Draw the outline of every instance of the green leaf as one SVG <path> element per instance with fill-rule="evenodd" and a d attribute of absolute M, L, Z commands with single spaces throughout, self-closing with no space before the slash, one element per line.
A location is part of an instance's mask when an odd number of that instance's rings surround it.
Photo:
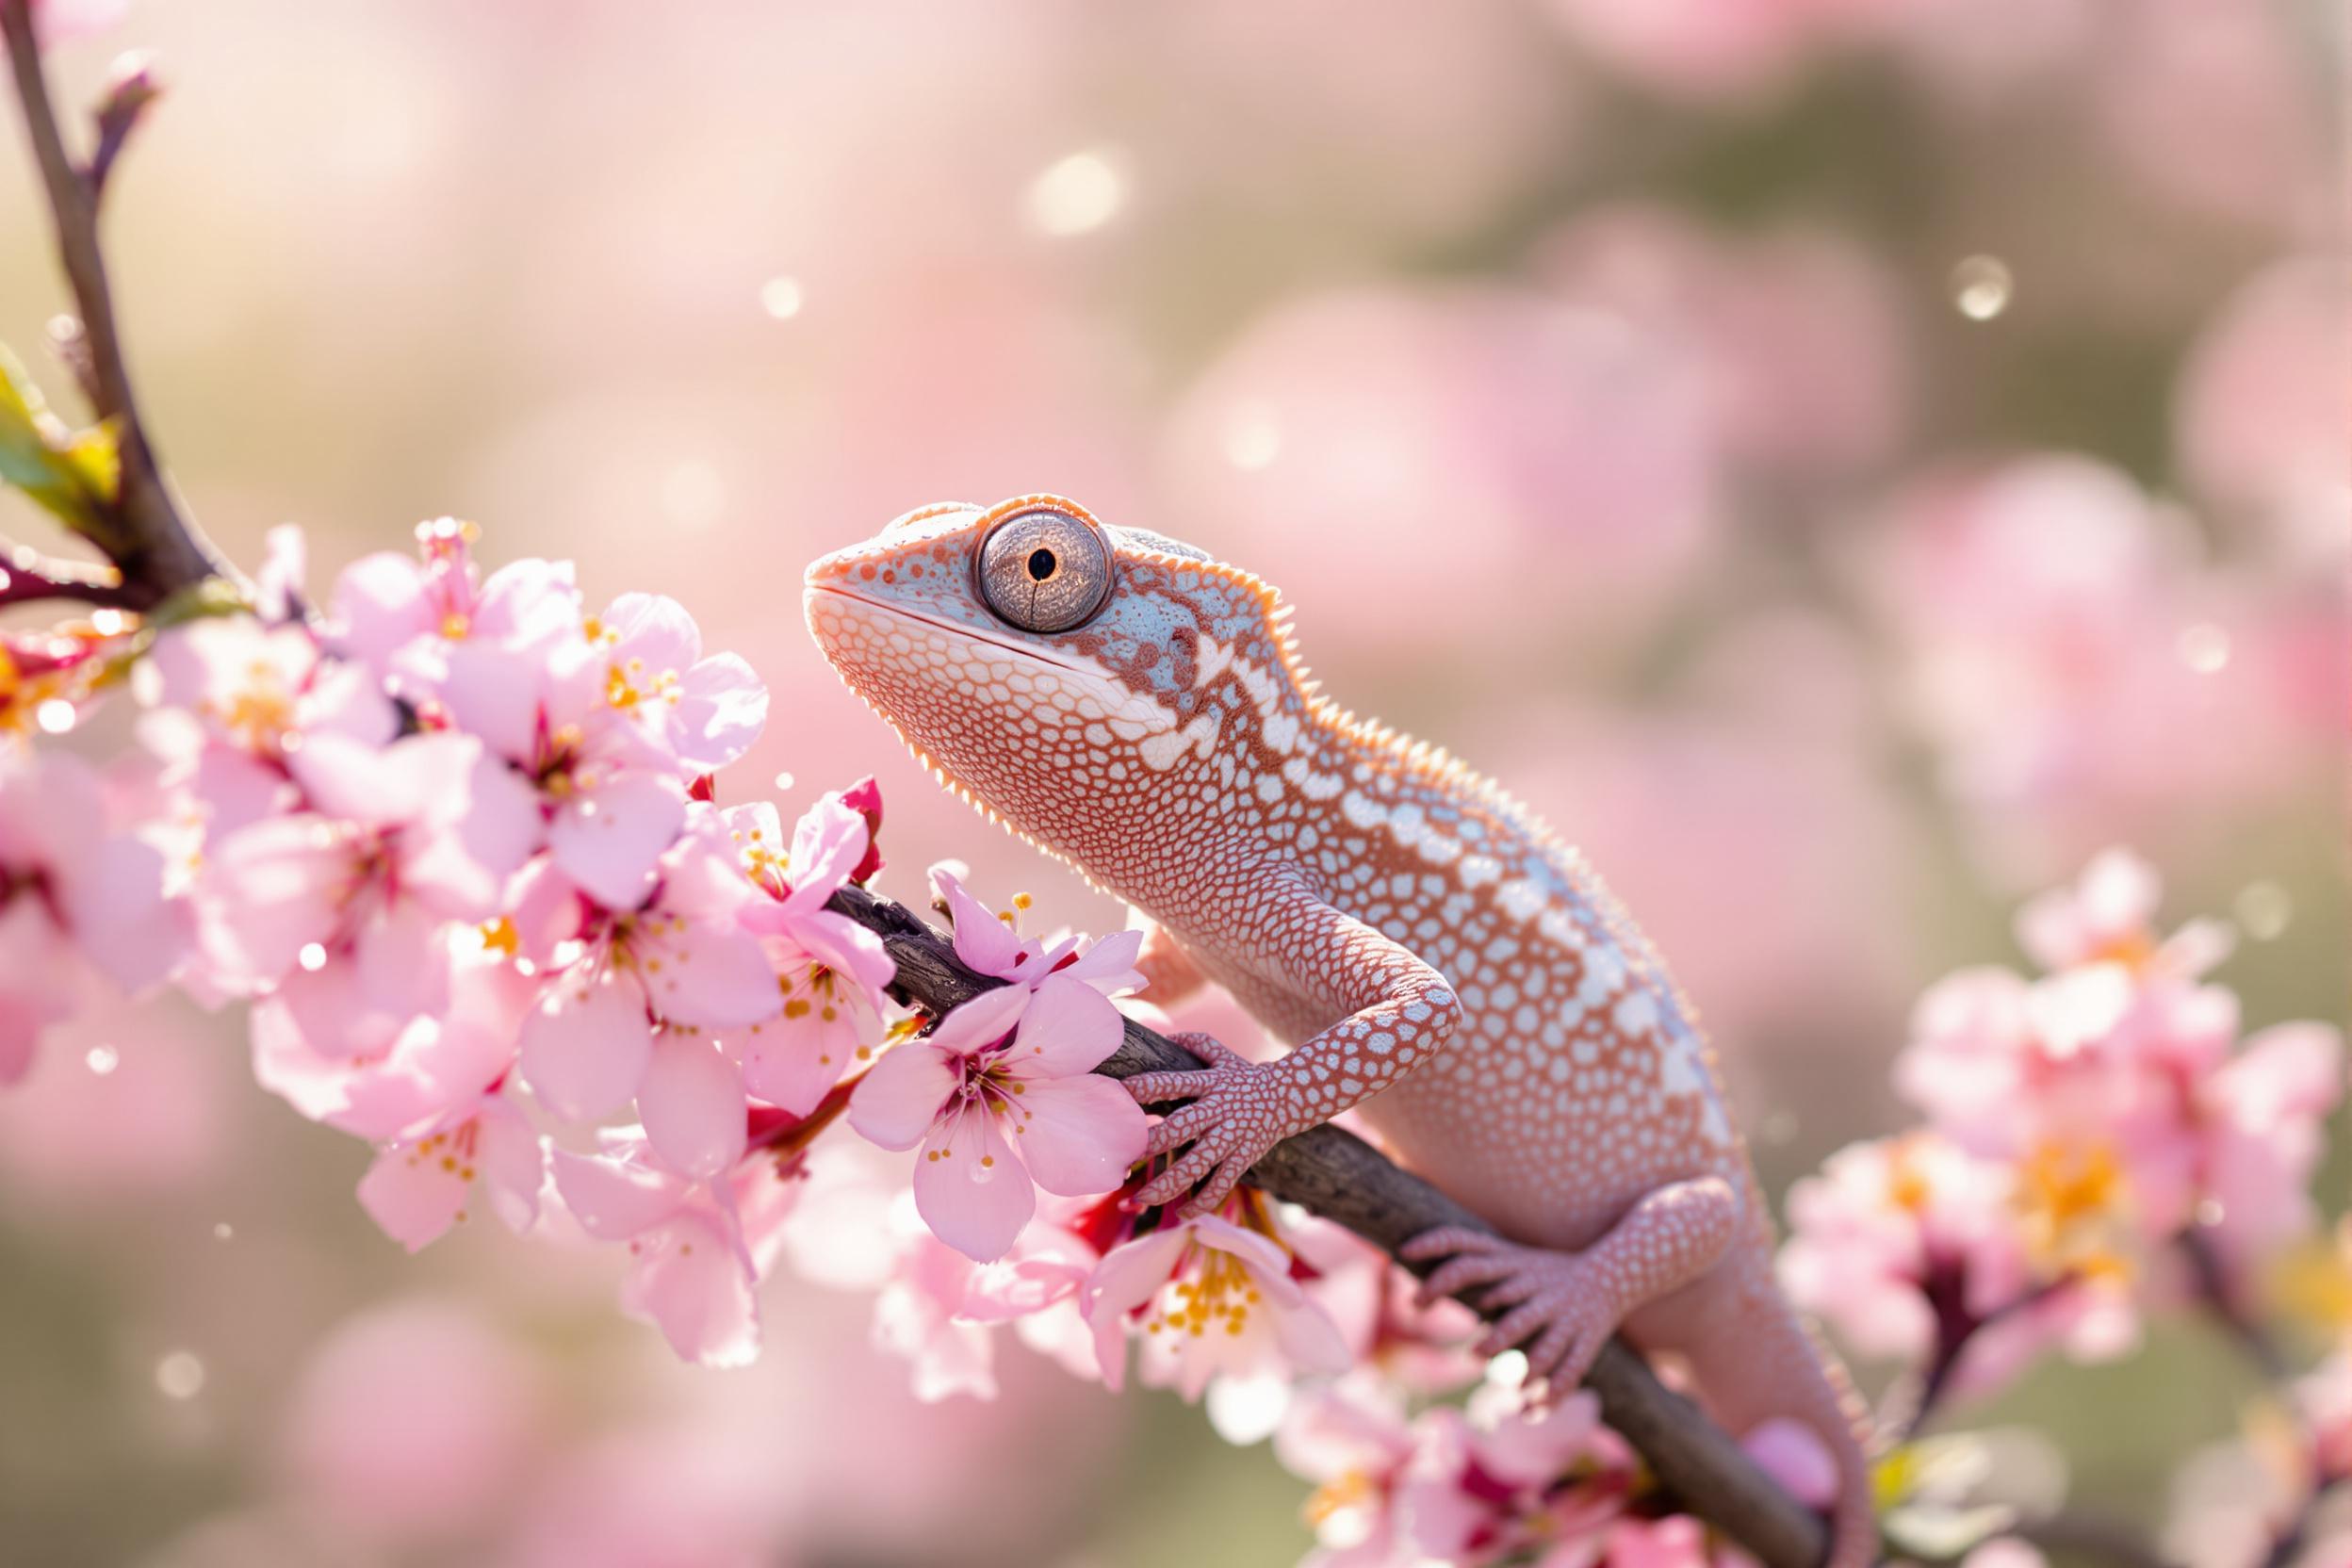
<path fill-rule="evenodd" d="M 118 432 L 112 420 L 74 433 L 50 410 L 41 391 L 15 357 L 0 347 L 0 482 L 16 486 L 78 533 L 93 537 L 105 532 L 108 514 L 119 496 L 121 468 Z"/>

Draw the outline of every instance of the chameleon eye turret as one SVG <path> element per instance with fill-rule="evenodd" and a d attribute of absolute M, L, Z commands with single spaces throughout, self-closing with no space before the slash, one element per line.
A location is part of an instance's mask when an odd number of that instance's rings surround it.
<path fill-rule="evenodd" d="M 1096 615 L 1109 596 L 1112 570 L 1110 550 L 1099 529 L 1087 518 L 1052 507 L 1033 506 L 1011 513 L 987 531 L 978 547 L 975 574 L 982 597 L 989 612 L 1014 628 L 1036 633 L 1056 633 L 1074 629 Z"/>

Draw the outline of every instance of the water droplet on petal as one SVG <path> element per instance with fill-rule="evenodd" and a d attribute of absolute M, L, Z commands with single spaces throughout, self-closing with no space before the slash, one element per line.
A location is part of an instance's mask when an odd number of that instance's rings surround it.
<path fill-rule="evenodd" d="M 40 703 L 35 710 L 36 723 L 44 733 L 55 735 L 65 733 L 74 727 L 76 717 L 73 703 L 61 698 L 50 698 Z"/>
<path fill-rule="evenodd" d="M 299 951 L 298 961 L 301 968 L 306 972 L 315 972 L 322 969 L 327 961 L 327 954 L 322 944 L 314 941 L 303 945 Z"/>
<path fill-rule="evenodd" d="M 110 1074 L 119 1067 L 120 1057 L 118 1051 L 110 1045 L 102 1044 L 90 1048 L 86 1055 L 85 1060 L 90 1071 L 102 1078 Z"/>

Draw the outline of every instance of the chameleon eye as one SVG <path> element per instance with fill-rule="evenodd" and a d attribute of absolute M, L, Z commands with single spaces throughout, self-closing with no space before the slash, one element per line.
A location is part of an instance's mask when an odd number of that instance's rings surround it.
<path fill-rule="evenodd" d="M 977 582 L 989 612 L 1017 629 L 1038 633 L 1056 633 L 1073 629 L 1095 615 L 1108 597 L 1112 574 L 1109 548 L 1098 530 L 1081 517 L 1048 508 L 1017 513 L 994 526 L 982 541 L 976 564 Z"/>

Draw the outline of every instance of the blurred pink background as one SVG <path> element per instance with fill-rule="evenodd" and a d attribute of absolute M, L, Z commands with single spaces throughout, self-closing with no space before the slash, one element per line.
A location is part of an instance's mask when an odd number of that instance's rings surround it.
<path fill-rule="evenodd" d="M 115 277 L 153 426 L 196 513 L 242 559 L 281 521 L 309 530 L 315 577 L 443 512 L 483 523 L 482 557 L 574 556 L 592 601 L 630 587 L 672 593 L 769 679 L 776 702 L 745 779 L 790 774 L 785 804 L 873 771 L 889 803 L 887 890 L 915 897 L 923 863 L 951 854 L 1054 921 L 1104 929 L 1122 913 L 941 795 L 821 663 L 800 626 L 801 566 L 920 502 L 1053 489 L 1266 574 L 1296 602 L 1302 648 L 1331 694 L 1493 771 L 1587 851 L 1666 950 L 1715 1029 L 1773 1189 L 1892 1114 L 1883 1077 L 1918 989 L 1953 965 L 2011 956 L 2007 911 L 2111 841 L 2148 855 L 2178 904 L 2234 918 L 2249 1023 L 2344 1013 L 2344 408 L 2333 7 L 2130 0 L 1559 0 L 1429 7 L 1250 0 L 1165 7 L 155 1 L 55 57 L 69 103 L 89 98 L 117 49 L 154 45 L 171 90 L 111 187 Z M 410 1262 L 351 1203 L 365 1149 L 298 1120 L 250 1085 L 237 1022 L 156 1007 L 88 1021 L 0 1110 L 0 1557 L 41 1564 L 748 1564 L 1288 1562 L 1305 1544 L 1296 1484 L 1168 1399 L 1109 1397 L 1007 1348 L 997 1403 L 915 1404 L 901 1363 L 870 1347 L 867 1296 L 779 1282 L 767 1360 L 750 1374 L 698 1373 L 611 1310 L 608 1266 L 473 1229 Z M 2084 1494 L 2131 1504 L 2222 1416 L 2202 1349 L 2161 1343 L 2141 1364 L 2044 1380 L 2019 1411 L 2080 1437 Z M 14 133 L 0 166 L 0 336 L 30 355 L 62 297 Z"/>

